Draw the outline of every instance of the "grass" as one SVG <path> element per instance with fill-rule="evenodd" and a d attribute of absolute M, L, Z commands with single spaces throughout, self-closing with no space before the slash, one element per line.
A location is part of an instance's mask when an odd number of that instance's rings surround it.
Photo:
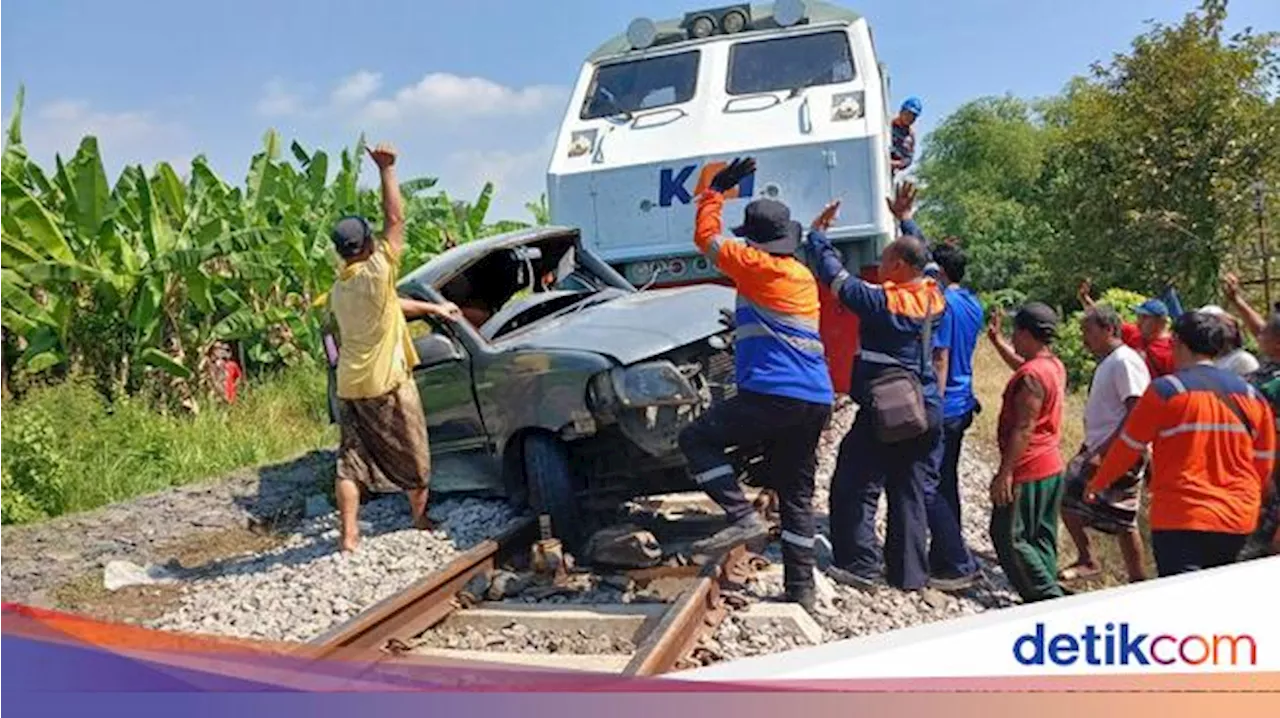
<path fill-rule="evenodd" d="M 4 407 L 3 457 L 4 487 L 2 496 L 5 523 L 23 523 L 55 515 L 85 510 L 238 469 L 279 460 L 336 442 L 336 429 L 328 423 L 324 370 L 308 365 L 267 377 L 243 389 L 235 406 L 205 404 L 197 416 L 164 416 L 142 402 L 127 400 L 108 405 L 87 383 L 75 380 L 34 390 L 20 401 L 8 401 Z"/>
<path fill-rule="evenodd" d="M 973 360 L 975 393 L 983 407 L 983 411 L 975 420 L 966 444 L 975 449 L 995 467 L 999 460 L 997 445 L 997 425 L 1003 391 L 1012 372 L 984 337 L 980 341 Z M 1092 552 L 1096 560 L 1101 562 L 1103 570 L 1099 576 L 1072 584 L 1071 588 L 1088 589 L 1125 584 L 1128 580 L 1117 542 L 1104 534 L 1090 532 Z M 1061 449 L 1064 460 L 1070 460 L 1083 441 L 1083 417 L 1087 393 L 1082 390 L 1068 394 L 1064 409 Z M 1062 567 L 1068 565 L 1076 559 L 1076 549 L 1066 529 L 1059 524 L 1059 562 Z M 1150 550 L 1150 538 L 1147 520 L 1145 496 L 1139 522 L 1144 539 L 1148 576 L 1154 576 L 1154 562 Z"/>

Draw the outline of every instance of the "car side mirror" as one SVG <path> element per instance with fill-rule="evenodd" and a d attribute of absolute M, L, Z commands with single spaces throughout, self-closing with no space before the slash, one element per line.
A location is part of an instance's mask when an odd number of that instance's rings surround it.
<path fill-rule="evenodd" d="M 419 360 L 416 368 L 422 368 L 450 362 L 462 361 L 465 356 L 454 341 L 443 333 L 433 332 L 415 340 L 414 344 Z"/>

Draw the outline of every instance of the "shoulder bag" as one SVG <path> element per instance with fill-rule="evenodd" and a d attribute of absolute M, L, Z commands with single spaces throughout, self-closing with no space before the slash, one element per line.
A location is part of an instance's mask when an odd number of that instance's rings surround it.
<path fill-rule="evenodd" d="M 931 292 L 920 336 L 920 364 L 917 372 L 901 365 L 888 365 L 867 382 L 877 439 L 882 443 L 893 444 L 914 439 L 930 430 L 922 381 L 930 357 L 934 299 Z"/>

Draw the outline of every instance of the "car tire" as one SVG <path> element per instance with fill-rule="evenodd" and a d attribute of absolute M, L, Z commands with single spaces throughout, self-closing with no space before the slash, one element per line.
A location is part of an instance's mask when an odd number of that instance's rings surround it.
<path fill-rule="evenodd" d="M 550 514 L 553 532 L 566 548 L 572 551 L 577 549 L 582 538 L 576 484 L 565 445 L 555 438 L 544 434 L 532 434 L 524 438 L 523 452 L 524 473 L 529 491 L 530 504 L 536 514 Z"/>

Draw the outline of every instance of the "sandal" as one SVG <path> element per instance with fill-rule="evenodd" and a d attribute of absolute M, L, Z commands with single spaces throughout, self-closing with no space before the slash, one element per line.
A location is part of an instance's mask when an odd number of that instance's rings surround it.
<path fill-rule="evenodd" d="M 1060 571 L 1058 576 L 1060 581 L 1074 581 L 1096 577 L 1102 573 L 1102 568 L 1099 566 L 1091 566 L 1087 564 L 1075 564 Z"/>

